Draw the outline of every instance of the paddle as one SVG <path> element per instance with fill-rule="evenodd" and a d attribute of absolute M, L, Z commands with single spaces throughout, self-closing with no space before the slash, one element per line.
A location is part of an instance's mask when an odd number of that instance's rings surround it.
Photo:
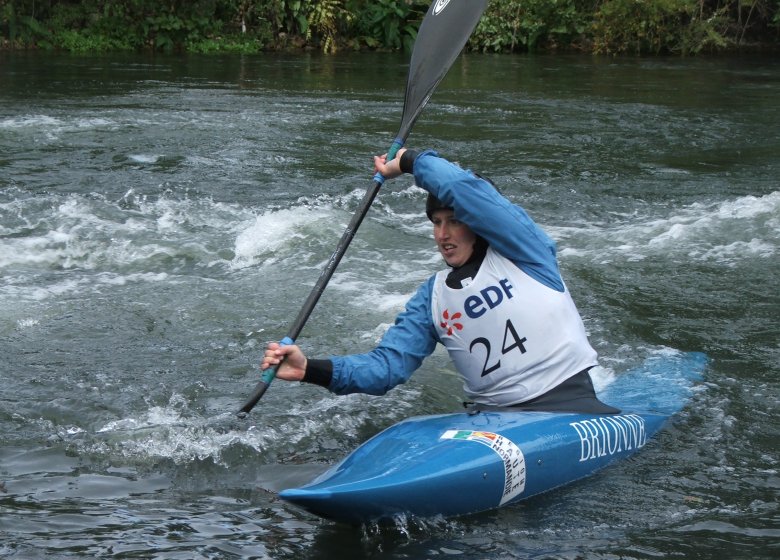
<path fill-rule="evenodd" d="M 388 161 L 394 158 L 397 152 L 403 145 L 415 121 L 428 101 L 437 85 L 442 80 L 468 39 L 487 5 L 488 0 L 435 0 L 431 5 L 419 28 L 411 59 L 401 124 L 397 135 L 388 152 Z M 342 236 L 336 249 L 321 273 L 315 285 L 281 344 L 285 345 L 294 344 L 349 245 L 384 181 L 384 177 L 377 173 L 374 177 L 374 183 L 366 192 L 359 206 Z M 264 394 L 276 375 L 279 365 L 266 370 L 245 405 L 240 409 L 239 416 L 243 417 L 250 411 Z"/>

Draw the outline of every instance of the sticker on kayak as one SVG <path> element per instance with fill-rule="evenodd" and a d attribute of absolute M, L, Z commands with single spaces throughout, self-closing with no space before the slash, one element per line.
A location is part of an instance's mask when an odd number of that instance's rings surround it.
<path fill-rule="evenodd" d="M 466 441 L 474 441 L 486 445 L 499 455 L 504 465 L 505 479 L 503 494 L 498 505 L 502 505 L 516 497 L 524 491 L 526 479 L 526 473 L 524 455 L 518 446 L 510 440 L 496 433 L 482 431 L 462 430 L 448 430 L 439 439 L 446 439 Z"/>

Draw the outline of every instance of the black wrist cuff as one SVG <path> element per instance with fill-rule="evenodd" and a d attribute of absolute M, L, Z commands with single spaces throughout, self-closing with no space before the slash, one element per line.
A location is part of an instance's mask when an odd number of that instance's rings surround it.
<path fill-rule="evenodd" d="M 327 359 L 308 359 L 306 370 L 302 381 L 322 386 L 323 387 L 328 388 L 332 379 L 333 364 L 331 360 Z"/>
<path fill-rule="evenodd" d="M 417 150 L 407 149 L 401 157 L 400 160 L 400 168 L 403 173 L 413 173 L 413 165 L 415 160 L 420 152 Z"/>

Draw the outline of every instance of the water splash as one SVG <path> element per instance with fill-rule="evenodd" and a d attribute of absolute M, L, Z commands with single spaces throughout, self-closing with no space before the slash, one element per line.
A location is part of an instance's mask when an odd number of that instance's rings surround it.
<path fill-rule="evenodd" d="M 667 217 L 641 220 L 634 217 L 629 221 L 613 226 L 602 224 L 596 227 L 551 228 L 554 234 L 566 246 L 559 251 L 562 258 L 589 258 L 603 264 L 619 259 L 638 261 L 661 256 L 679 261 L 717 262 L 729 266 L 736 266 L 746 258 L 771 259 L 778 253 L 778 240 L 780 236 L 780 190 L 764 196 L 750 196 L 714 203 L 697 203 L 678 209 Z"/>

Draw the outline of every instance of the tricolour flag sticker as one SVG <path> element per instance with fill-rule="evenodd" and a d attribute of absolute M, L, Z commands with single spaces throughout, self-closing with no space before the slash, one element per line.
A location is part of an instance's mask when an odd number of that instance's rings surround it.
<path fill-rule="evenodd" d="M 521 450 L 515 443 L 501 435 L 492 432 L 465 430 L 448 430 L 439 439 L 445 439 L 465 441 L 474 441 L 490 447 L 501 459 L 504 465 L 505 481 L 503 493 L 499 506 L 510 501 L 524 491 L 526 479 L 526 472 L 524 456 Z"/>

